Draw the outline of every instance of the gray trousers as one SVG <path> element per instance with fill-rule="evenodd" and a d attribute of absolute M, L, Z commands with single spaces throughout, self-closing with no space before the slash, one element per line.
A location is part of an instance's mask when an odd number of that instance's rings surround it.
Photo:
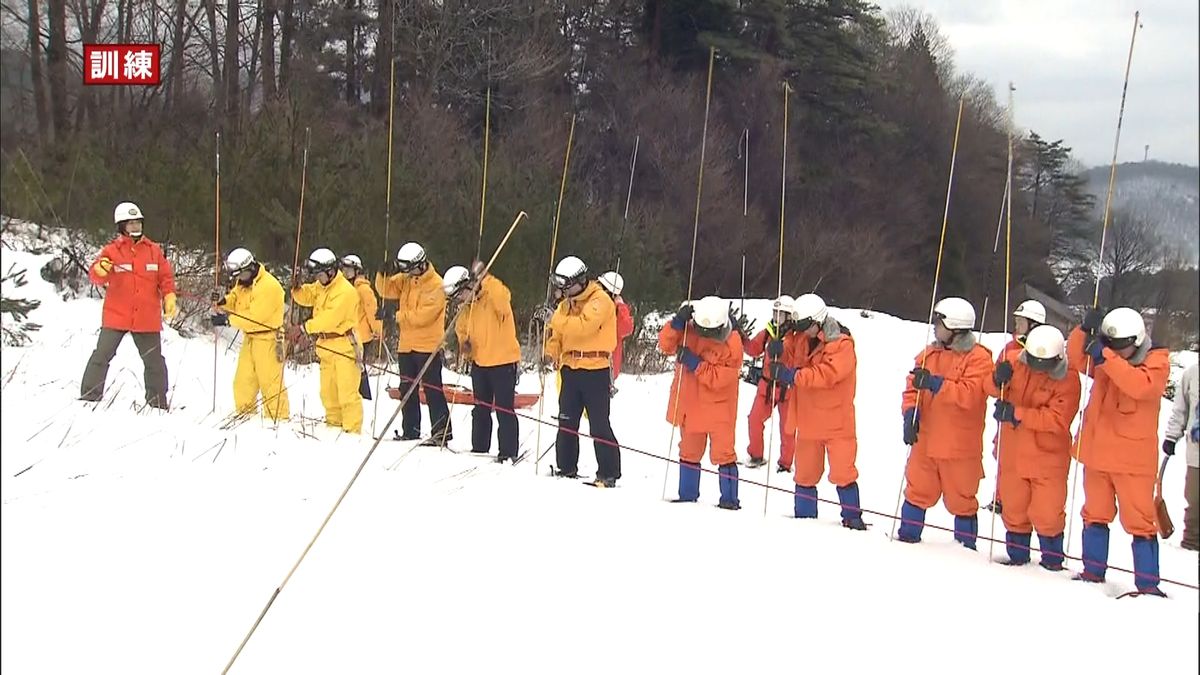
<path fill-rule="evenodd" d="M 1186 508 L 1184 515 L 1184 525 L 1181 543 L 1192 550 L 1200 549 L 1200 522 L 1200 487 L 1200 468 L 1188 466 L 1185 481 Z"/>
<path fill-rule="evenodd" d="M 132 338 L 141 356 L 144 366 L 144 381 L 147 403 L 154 408 L 167 409 L 168 378 L 166 365 L 161 351 L 161 336 L 159 332 L 142 333 L 134 332 Z M 88 361 L 82 378 L 80 399 L 97 402 L 103 396 L 109 365 L 127 331 L 105 328 L 101 328 L 96 347 Z"/>

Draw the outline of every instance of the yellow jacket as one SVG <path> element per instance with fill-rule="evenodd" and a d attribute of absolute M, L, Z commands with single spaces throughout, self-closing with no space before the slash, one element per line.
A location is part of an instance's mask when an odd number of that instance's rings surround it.
<path fill-rule="evenodd" d="M 274 339 L 274 334 L 283 324 L 285 294 L 278 280 L 260 264 L 258 273 L 249 286 L 238 284 L 226 295 L 224 308 L 230 313 L 228 317 L 231 326 L 241 330 L 246 338 L 255 339 Z"/>
<path fill-rule="evenodd" d="M 358 294 L 339 270 L 332 281 L 326 286 L 316 282 L 306 284 L 292 291 L 293 298 L 298 304 L 313 307 L 313 317 L 304 323 L 304 329 L 309 335 L 326 334 L 318 337 L 319 340 L 334 339 L 331 335 L 346 336 L 355 328 L 358 319 L 359 305 Z"/>
<path fill-rule="evenodd" d="M 611 355 L 617 344 L 616 327 L 616 304 L 597 282 L 593 281 L 588 283 L 584 291 L 574 298 L 561 300 L 549 323 L 545 351 L 561 367 L 589 370 L 607 369 L 610 365 Z"/>
<path fill-rule="evenodd" d="M 489 275 L 482 280 L 480 288 L 473 300 L 459 310 L 455 328 L 462 353 L 471 357 L 473 363 L 481 367 L 491 367 L 519 362 L 521 357 L 515 322 L 511 306 L 511 292 L 497 277 Z"/>
<path fill-rule="evenodd" d="M 364 344 L 382 335 L 382 321 L 376 318 L 378 303 L 369 281 L 363 277 L 357 277 L 353 284 L 359 298 L 359 310 L 356 331 L 360 344 Z"/>
<path fill-rule="evenodd" d="M 431 264 L 423 275 L 415 277 L 402 272 L 387 278 L 381 273 L 376 274 L 375 287 L 384 300 L 398 300 L 396 319 L 399 330 L 399 352 L 431 353 L 440 347 L 445 330 L 446 299 L 442 285 L 442 279 Z"/>

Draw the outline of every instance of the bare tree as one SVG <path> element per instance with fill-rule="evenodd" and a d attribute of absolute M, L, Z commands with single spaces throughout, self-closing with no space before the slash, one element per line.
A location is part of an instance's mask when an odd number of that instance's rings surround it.
<path fill-rule="evenodd" d="M 66 33 L 66 0 L 49 0 L 49 43 L 47 51 L 47 62 L 49 70 L 51 109 L 56 142 L 63 140 L 69 131 L 67 92 L 68 51 Z"/>
<path fill-rule="evenodd" d="M 42 70 L 42 48 L 38 0 L 28 0 L 28 31 L 32 86 L 37 120 L 38 136 L 40 142 L 45 144 L 49 137 L 49 119 L 47 114 L 45 85 Z"/>
<path fill-rule="evenodd" d="M 1112 216 L 1103 253 L 1102 271 L 1108 278 L 1109 297 L 1112 304 L 1118 305 L 1129 300 L 1128 280 L 1134 275 L 1143 275 L 1151 273 L 1160 261 L 1160 246 L 1155 225 L 1136 212 L 1116 211 Z"/>

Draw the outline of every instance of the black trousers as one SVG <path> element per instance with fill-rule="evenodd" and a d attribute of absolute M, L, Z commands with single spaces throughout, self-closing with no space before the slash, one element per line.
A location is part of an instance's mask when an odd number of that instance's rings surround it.
<path fill-rule="evenodd" d="M 579 438 L 577 434 L 583 412 L 587 413 L 598 468 L 596 478 L 620 479 L 620 452 L 610 424 L 610 390 L 611 378 L 609 369 L 586 370 L 563 367 L 561 371 L 561 386 L 559 394 L 559 429 L 556 442 L 556 459 L 559 471 L 568 474 L 578 472 Z"/>
<path fill-rule="evenodd" d="M 513 458 L 518 455 L 518 420 L 513 412 L 515 399 L 515 387 L 517 379 L 517 363 L 486 367 L 472 365 L 471 376 L 473 395 L 476 402 L 472 412 L 472 451 L 482 453 L 489 452 L 492 433 L 492 412 L 496 414 L 498 425 L 499 456 Z"/>
<path fill-rule="evenodd" d="M 134 332 L 131 337 L 141 356 L 144 366 L 144 383 L 147 403 L 154 408 L 167 409 L 168 374 L 161 348 L 161 334 L 157 332 L 140 333 Z M 110 363 L 127 331 L 105 328 L 101 328 L 96 347 L 88 361 L 82 378 L 80 399 L 97 401 L 102 398 Z"/>
<path fill-rule="evenodd" d="M 442 353 L 437 352 L 421 380 L 422 388 L 431 418 L 431 434 L 440 438 L 443 433 L 451 435 L 448 405 L 442 387 Z M 398 363 L 401 376 L 401 392 L 403 393 L 414 380 L 425 362 L 430 357 L 430 353 L 406 352 L 398 355 Z M 422 418 L 419 397 L 413 394 L 406 402 L 402 410 L 402 433 L 405 437 L 414 438 L 420 436 Z"/>

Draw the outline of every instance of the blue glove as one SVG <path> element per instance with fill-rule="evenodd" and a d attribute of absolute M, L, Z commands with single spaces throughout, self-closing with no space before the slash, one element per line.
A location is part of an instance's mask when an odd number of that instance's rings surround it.
<path fill-rule="evenodd" d="M 680 308 L 671 320 L 670 325 L 676 330 L 682 331 L 685 327 L 687 323 L 692 317 L 694 310 L 691 304 L 687 304 Z"/>
<path fill-rule="evenodd" d="M 914 408 L 904 409 L 903 418 L 904 422 L 903 429 L 903 438 L 906 445 L 912 445 L 916 443 L 919 429 L 919 412 Z"/>
<path fill-rule="evenodd" d="M 1003 400 L 996 400 L 993 417 L 1000 423 L 1007 422 L 1011 423 L 1015 427 L 1021 423 L 1015 416 L 1015 407 L 1011 402 Z"/>
<path fill-rule="evenodd" d="M 787 367 L 777 361 L 773 361 L 770 367 L 770 379 L 778 383 L 793 385 L 795 377 L 795 369 Z"/>
<path fill-rule="evenodd" d="M 1200 442 L 1200 404 L 1197 404 L 1195 415 L 1193 419 L 1197 420 L 1197 422 L 1193 424 L 1189 432 L 1192 442 Z"/>
<path fill-rule="evenodd" d="M 683 347 L 679 353 L 678 352 L 677 360 L 685 366 L 690 371 L 694 373 L 700 364 L 701 360 L 700 356 L 696 354 L 686 347 Z"/>
<path fill-rule="evenodd" d="M 913 376 L 913 385 L 916 390 L 928 390 L 935 394 L 939 392 L 944 380 L 943 376 L 933 375 L 925 368 L 915 368 L 911 373 Z"/>
<path fill-rule="evenodd" d="M 1087 341 L 1085 350 L 1092 359 L 1093 365 L 1098 366 L 1105 362 L 1105 358 L 1103 354 L 1104 346 L 1101 338 L 1093 336 Z"/>
<path fill-rule="evenodd" d="M 212 327 L 225 326 L 229 326 L 229 319 L 227 314 L 223 313 L 217 313 L 210 316 Z"/>

